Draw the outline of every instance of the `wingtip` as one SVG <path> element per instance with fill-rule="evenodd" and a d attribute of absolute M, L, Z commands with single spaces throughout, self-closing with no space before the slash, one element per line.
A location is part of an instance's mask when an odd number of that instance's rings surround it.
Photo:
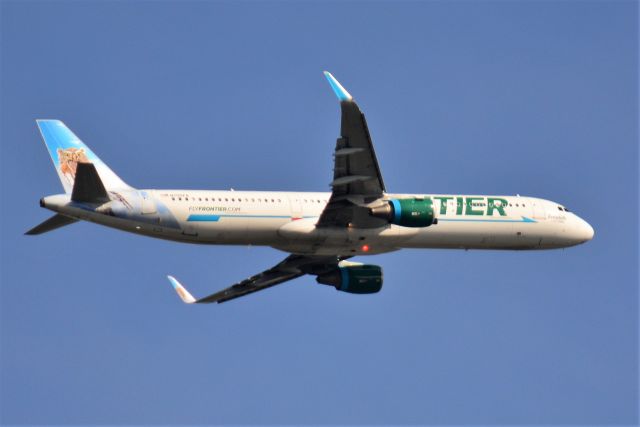
<path fill-rule="evenodd" d="M 331 73 L 327 71 L 322 71 L 328 81 L 334 92 L 340 101 L 350 101 L 354 99 L 349 92 L 343 87 Z"/>
<path fill-rule="evenodd" d="M 168 275 L 167 277 L 169 281 L 182 301 L 188 304 L 195 303 L 196 299 L 181 285 L 175 277 Z"/>

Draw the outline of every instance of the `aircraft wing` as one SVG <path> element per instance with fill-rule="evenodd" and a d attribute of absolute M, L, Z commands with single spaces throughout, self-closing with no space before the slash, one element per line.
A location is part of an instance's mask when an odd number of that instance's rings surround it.
<path fill-rule="evenodd" d="M 220 303 L 256 292 L 285 282 L 296 278 L 306 274 L 321 274 L 335 268 L 340 261 L 349 257 L 308 256 L 296 255 L 291 255 L 276 266 L 208 296 L 198 299 L 194 298 L 172 275 L 167 277 L 180 297 L 185 303 Z"/>
<path fill-rule="evenodd" d="M 331 74 L 325 71 L 325 76 L 340 101 L 341 109 L 341 131 L 340 136 L 337 140 L 334 155 L 334 177 L 331 184 L 332 194 L 328 203 L 320 217 L 317 226 L 336 226 L 341 227 L 352 226 L 362 228 L 374 228 L 383 225 L 385 221 L 369 216 L 369 205 L 382 197 L 385 190 L 384 184 L 364 114 L 360 110 L 353 98 Z"/>

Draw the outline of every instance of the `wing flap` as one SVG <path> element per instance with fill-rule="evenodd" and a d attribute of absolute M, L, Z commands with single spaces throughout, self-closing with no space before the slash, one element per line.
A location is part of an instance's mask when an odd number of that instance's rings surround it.
<path fill-rule="evenodd" d="M 347 175 L 336 179 L 331 183 L 332 187 L 340 186 L 354 183 L 358 182 L 362 182 L 374 179 L 376 178 L 371 176 L 355 175 Z"/>
<path fill-rule="evenodd" d="M 230 287 L 206 297 L 200 299 L 195 302 L 200 303 L 211 303 L 215 302 L 220 303 L 224 302 L 268 288 L 302 276 L 305 273 L 295 273 L 273 272 L 268 271 L 259 275 L 243 281 Z"/>

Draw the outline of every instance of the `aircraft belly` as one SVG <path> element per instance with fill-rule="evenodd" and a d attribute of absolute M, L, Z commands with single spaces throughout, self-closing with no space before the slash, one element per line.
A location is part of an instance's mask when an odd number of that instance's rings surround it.
<path fill-rule="evenodd" d="M 503 222 L 449 222 L 440 220 L 437 225 L 422 229 L 418 235 L 402 246 L 408 248 L 455 248 L 478 249 L 533 249 L 540 246 L 542 229 L 541 224 L 535 223 Z"/>
<path fill-rule="evenodd" d="M 284 224 L 278 231 L 279 242 L 271 245 L 278 249 L 299 254 L 332 255 L 351 256 L 383 253 L 397 250 L 402 243 L 415 236 L 420 230 L 393 225 L 372 229 L 367 229 L 351 227 L 316 227 L 317 218 L 309 218 Z"/>
<path fill-rule="evenodd" d="M 74 218 L 133 233 L 164 239 L 182 241 L 192 241 L 186 236 L 184 236 L 179 228 L 166 227 L 161 224 L 155 224 L 128 218 L 123 218 L 94 211 L 78 206 L 66 205 L 53 210 L 64 214 Z"/>
<path fill-rule="evenodd" d="M 214 221 L 203 221 L 195 223 L 195 230 L 201 243 L 216 244 L 239 244 L 262 245 L 269 245 L 278 240 L 277 229 L 282 225 L 283 219 L 266 218 L 227 217 Z"/>

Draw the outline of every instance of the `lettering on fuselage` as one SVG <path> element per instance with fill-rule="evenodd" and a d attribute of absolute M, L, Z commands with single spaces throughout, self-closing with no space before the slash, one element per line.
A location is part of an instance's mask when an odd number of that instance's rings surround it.
<path fill-rule="evenodd" d="M 496 197 L 478 197 L 472 196 L 468 197 L 462 196 L 433 196 L 433 200 L 438 200 L 440 203 L 439 215 L 453 214 L 458 215 L 487 216 L 492 216 L 496 215 L 503 216 L 507 216 L 505 209 L 509 203 L 507 199 Z"/>
<path fill-rule="evenodd" d="M 241 207 L 215 206 L 189 206 L 189 211 L 192 212 L 239 212 Z"/>

